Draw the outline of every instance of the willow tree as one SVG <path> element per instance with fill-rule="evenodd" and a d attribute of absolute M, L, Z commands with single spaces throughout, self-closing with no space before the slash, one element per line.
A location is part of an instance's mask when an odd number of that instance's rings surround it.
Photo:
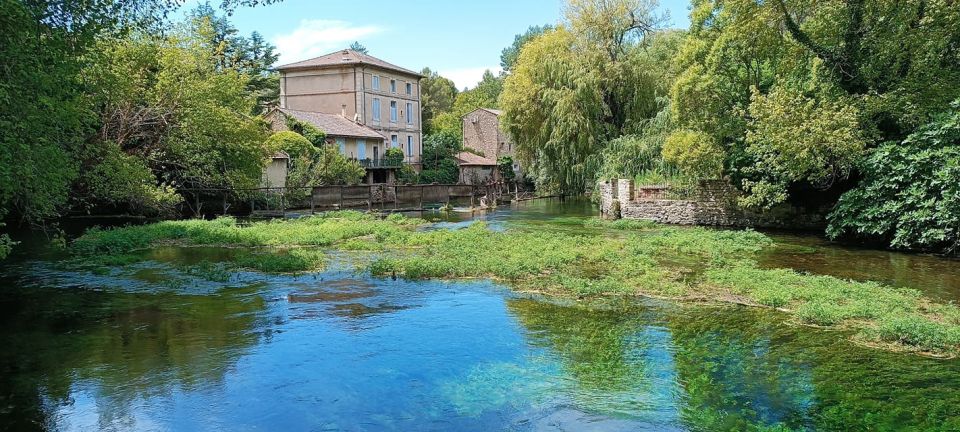
<path fill-rule="evenodd" d="M 644 120 L 653 117 L 657 111 L 656 73 L 642 66 L 649 37 L 661 22 L 654 12 L 655 2 L 639 0 L 569 0 L 565 11 L 566 23 L 531 40 L 524 45 L 504 85 L 499 104 L 505 112 L 504 123 L 517 144 L 518 156 L 530 169 L 539 187 L 564 193 L 580 193 L 593 182 L 600 162 L 599 154 L 609 140 L 638 129 Z"/>

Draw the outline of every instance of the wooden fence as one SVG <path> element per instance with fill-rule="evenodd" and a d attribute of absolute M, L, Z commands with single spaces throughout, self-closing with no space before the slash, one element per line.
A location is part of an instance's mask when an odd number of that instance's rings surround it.
<path fill-rule="evenodd" d="M 289 210 L 308 210 L 312 212 L 348 209 L 391 212 L 404 211 L 418 211 L 453 203 L 477 207 L 483 200 L 487 204 L 520 196 L 515 186 L 501 183 L 486 185 L 441 184 L 409 185 L 378 184 L 366 185 L 333 185 L 273 188 L 235 189 L 193 189 L 183 190 L 189 197 L 186 203 L 188 211 L 195 214 L 254 214 L 263 215 L 284 213 Z"/>

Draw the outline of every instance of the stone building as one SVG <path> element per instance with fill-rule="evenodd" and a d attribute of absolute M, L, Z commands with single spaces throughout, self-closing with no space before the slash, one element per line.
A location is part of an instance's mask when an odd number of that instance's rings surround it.
<path fill-rule="evenodd" d="M 500 178 L 497 161 L 465 151 L 457 154 L 456 157 L 460 170 L 459 183 L 464 184 L 476 185 L 497 182 Z"/>
<path fill-rule="evenodd" d="M 519 165 L 516 161 L 514 144 L 510 136 L 500 126 L 500 117 L 503 111 L 486 108 L 480 108 L 463 116 L 462 121 L 463 147 L 480 152 L 484 158 L 491 160 L 495 163 L 503 156 L 509 156 L 514 159 L 514 171 L 519 173 L 520 169 Z"/>
<path fill-rule="evenodd" d="M 367 169 L 375 169 L 387 148 L 400 148 L 404 155 L 404 163 L 410 164 L 416 169 L 420 168 L 422 149 L 420 74 L 374 57 L 351 50 L 341 50 L 323 56 L 277 67 L 280 74 L 279 112 L 285 115 L 302 116 L 334 138 L 343 138 L 341 149 L 345 154 L 366 162 Z M 358 136 L 338 134 L 336 130 L 324 128 L 334 126 L 347 128 L 347 123 L 355 124 Z M 376 176 L 381 179 L 380 175 L 374 173 L 367 176 Z"/>

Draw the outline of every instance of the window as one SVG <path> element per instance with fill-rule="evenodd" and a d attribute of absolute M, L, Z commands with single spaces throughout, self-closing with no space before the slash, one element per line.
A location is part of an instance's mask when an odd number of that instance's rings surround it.
<path fill-rule="evenodd" d="M 390 104 L 390 121 L 394 123 L 398 122 L 397 121 L 397 102 L 395 101 L 391 101 Z"/>
<path fill-rule="evenodd" d="M 343 138 L 336 138 L 336 142 L 338 146 L 339 150 L 340 153 L 345 155 L 346 154 L 345 143 L 345 139 Z"/>
<path fill-rule="evenodd" d="M 411 158 L 413 157 L 413 137 L 408 135 L 407 138 L 407 156 Z"/>
<path fill-rule="evenodd" d="M 361 160 L 366 159 L 366 144 L 365 140 L 359 139 L 357 141 L 357 158 Z"/>
<path fill-rule="evenodd" d="M 392 93 L 396 93 L 397 92 L 396 81 L 397 80 L 390 80 L 390 90 Z"/>
<path fill-rule="evenodd" d="M 398 136 L 396 135 L 391 135 L 391 148 L 395 148 L 399 147 L 398 142 Z"/>
<path fill-rule="evenodd" d="M 375 90 L 380 90 L 380 77 L 376 75 L 372 75 L 372 89 Z"/>
<path fill-rule="evenodd" d="M 373 98 L 372 105 L 372 117 L 374 122 L 379 122 L 381 118 L 381 113 L 380 98 Z"/>
<path fill-rule="evenodd" d="M 405 86 L 407 95 L 412 95 L 412 83 L 407 82 Z"/>
<path fill-rule="evenodd" d="M 413 112 L 412 103 L 407 102 L 409 103 L 406 103 L 406 107 L 407 125 L 413 125 Z"/>

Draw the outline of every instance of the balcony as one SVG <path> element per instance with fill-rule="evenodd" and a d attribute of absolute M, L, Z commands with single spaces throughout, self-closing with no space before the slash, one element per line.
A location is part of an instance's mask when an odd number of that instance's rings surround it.
<path fill-rule="evenodd" d="M 365 159 L 356 159 L 361 166 L 366 169 L 387 169 L 400 168 L 405 162 L 401 159 L 387 158 L 372 159 L 369 158 Z"/>

